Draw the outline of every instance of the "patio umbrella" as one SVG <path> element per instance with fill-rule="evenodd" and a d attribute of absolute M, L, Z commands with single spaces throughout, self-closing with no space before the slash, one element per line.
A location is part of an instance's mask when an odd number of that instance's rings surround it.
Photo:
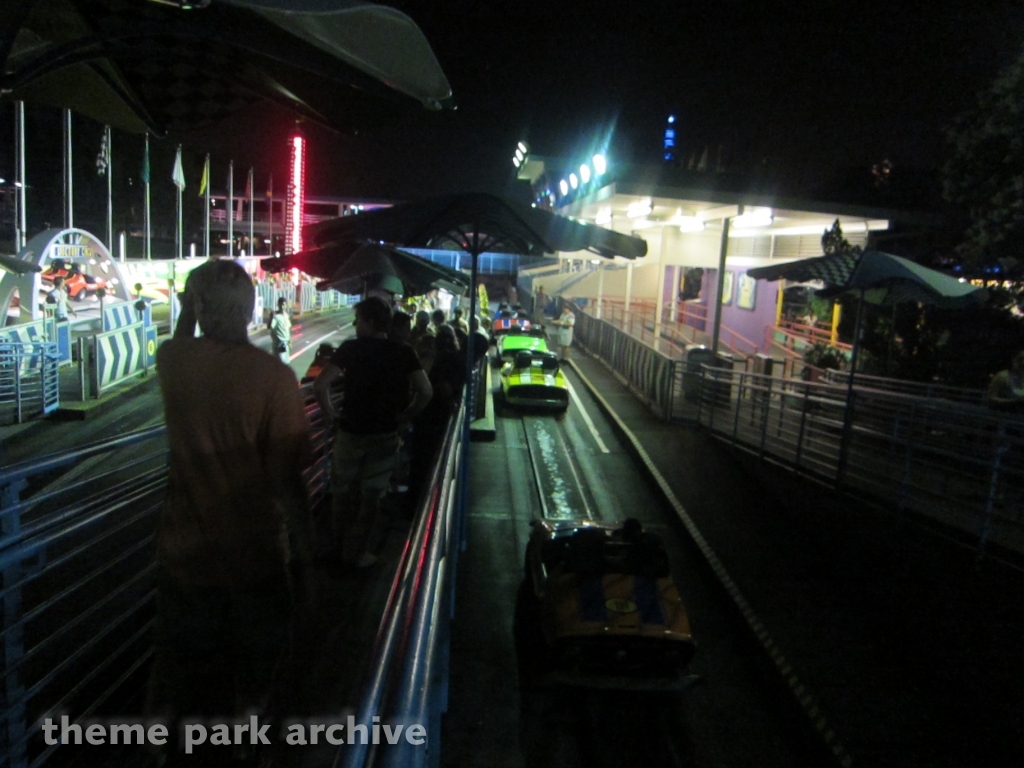
<path fill-rule="evenodd" d="M 853 394 L 853 384 L 862 332 L 864 303 L 893 307 L 902 303 L 922 303 L 948 308 L 966 308 L 982 304 L 987 298 L 987 291 L 901 257 L 874 250 L 858 253 L 842 253 L 751 269 L 747 273 L 751 278 L 773 280 L 784 279 L 797 281 L 822 280 L 827 288 L 819 293 L 827 298 L 850 293 L 860 298 L 856 315 L 847 392 L 847 404 L 840 457 L 840 472 L 844 463 L 850 428 L 850 404 Z"/>
<path fill-rule="evenodd" d="M 843 253 L 756 268 L 746 272 L 751 278 L 772 280 L 785 279 L 798 282 L 820 280 L 826 284 L 826 290 L 817 292 L 827 297 L 833 297 L 845 293 L 855 293 L 869 303 L 888 306 L 909 302 L 932 304 L 948 308 L 966 307 L 984 302 L 986 295 L 984 290 L 898 256 L 870 249 L 859 254 Z"/>
<path fill-rule="evenodd" d="M 530 207 L 486 193 L 469 193 L 432 198 L 378 209 L 354 216 L 341 217 L 306 226 L 303 231 L 305 242 L 319 246 L 341 241 L 375 240 L 403 247 L 436 248 L 451 244 L 475 257 L 486 251 L 507 252 L 530 256 L 539 256 L 560 251 L 572 252 L 585 250 L 607 258 L 618 255 L 628 258 L 640 258 L 647 254 L 647 241 L 541 209 Z"/>
<path fill-rule="evenodd" d="M 276 272 L 297 268 L 304 272 L 325 279 L 317 286 L 319 290 L 333 289 L 346 294 L 364 293 L 367 288 L 376 288 L 407 296 L 422 295 L 436 288 L 442 288 L 456 294 L 464 293 L 469 283 L 469 277 L 465 274 L 399 249 L 375 244 L 343 243 L 310 250 L 281 258 L 261 260 L 266 271 Z"/>
<path fill-rule="evenodd" d="M 407 16 L 393 9 L 360 0 L 200 0 L 174 3 L 126 2 L 119 0 L 17 0 L 10 5 L 0 42 L 0 91 L 11 98 L 66 107 L 130 132 L 183 132 L 209 125 L 244 107 L 267 101 L 285 106 L 312 121 L 335 128 L 353 128 L 392 115 L 406 106 L 451 107 L 451 88 L 420 28 Z"/>
<path fill-rule="evenodd" d="M 851 352 L 851 382 L 859 350 L 864 302 L 877 305 L 892 306 L 903 303 L 923 303 L 948 308 L 964 308 L 982 304 L 987 297 L 987 291 L 901 257 L 878 251 L 871 250 L 858 253 L 841 253 L 751 269 L 747 273 L 751 278 L 773 280 L 784 279 L 801 282 L 820 280 L 826 284 L 826 289 L 817 293 L 829 298 L 851 293 L 861 299 L 856 316 L 854 341 Z"/>
<path fill-rule="evenodd" d="M 632 259 L 643 257 L 647 251 L 647 241 L 543 210 L 530 207 L 486 193 L 466 193 L 404 203 L 355 215 L 336 218 L 303 227 L 304 241 L 321 247 L 334 243 L 355 240 L 381 241 L 397 247 L 434 248 L 452 244 L 471 255 L 470 304 L 470 319 L 476 316 L 478 256 L 487 250 L 537 256 L 558 251 L 572 252 L 586 250 L 606 258 L 621 256 Z M 467 468 L 470 421 L 467 417 L 465 429 L 465 451 L 462 467 Z M 473 414 L 474 397 L 472 388 L 468 386 L 467 412 Z M 467 355 L 467 382 L 473 382 L 471 356 Z"/>

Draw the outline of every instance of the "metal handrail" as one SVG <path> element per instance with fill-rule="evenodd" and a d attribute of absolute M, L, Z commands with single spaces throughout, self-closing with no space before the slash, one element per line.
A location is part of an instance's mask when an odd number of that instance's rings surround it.
<path fill-rule="evenodd" d="M 812 383 L 704 366 L 701 371 L 698 422 L 730 444 L 793 470 L 896 507 L 897 512 L 910 511 L 938 521 L 975 538 L 979 557 L 991 542 L 1024 554 L 1024 428 L 1019 416 L 994 412 L 980 405 L 864 386 L 858 375 L 851 393 L 845 383 Z M 844 440 L 850 445 L 844 461 L 841 450 Z"/>
<path fill-rule="evenodd" d="M 450 483 L 456 478 L 466 412 L 464 403 L 456 417 L 451 420 L 440 454 L 445 460 L 434 467 L 427 495 L 416 516 L 416 523 L 403 551 L 390 591 L 371 655 L 371 673 L 360 695 L 356 722 L 370 727 L 374 715 L 396 716 L 406 725 L 413 721 L 404 718 L 436 716 L 428 711 L 430 690 L 426 682 L 431 676 L 440 625 L 426 618 L 437 616 L 447 591 L 443 589 L 443 574 L 438 569 L 453 556 L 452 534 L 460 528 L 452 517 L 458 494 L 449 492 Z M 358 742 L 346 746 L 341 754 L 343 768 L 360 768 L 373 761 L 369 745 Z M 412 746 L 402 739 L 398 750 L 388 750 L 388 765 L 411 766 L 423 757 L 407 760 L 404 746 Z M 405 651 L 405 661 L 399 666 L 399 654 Z M 396 672 L 406 673 L 396 680 Z"/>
<path fill-rule="evenodd" d="M 166 478 L 165 446 L 140 459 L 137 446 L 161 440 L 167 429 L 162 425 L 11 465 L 0 470 L 0 521 L 4 535 L 0 542 L 0 660 L 4 669 L 0 723 L 0 764 L 21 768 L 44 763 L 56 748 L 37 744 L 39 729 L 32 726 L 41 713 L 73 708 L 79 722 L 113 695 L 149 658 L 152 653 L 146 638 L 152 624 L 152 520 L 161 506 Z M 73 482 L 57 489 L 56 484 L 19 500 L 30 479 L 94 457 L 116 456 L 118 450 L 130 454 L 115 470 L 105 470 L 89 478 L 95 484 L 101 476 L 113 482 L 85 498 L 77 498 L 86 481 Z M 314 463 L 304 474 L 311 499 L 322 498 L 327 488 L 328 440 L 318 408 L 313 402 L 306 406 L 315 442 Z M 160 465 L 146 471 L 143 461 Z M 118 483 L 117 473 L 130 476 Z"/>

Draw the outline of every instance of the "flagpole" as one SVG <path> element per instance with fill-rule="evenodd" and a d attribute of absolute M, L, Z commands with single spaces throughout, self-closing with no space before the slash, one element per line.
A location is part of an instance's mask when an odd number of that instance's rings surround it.
<path fill-rule="evenodd" d="M 249 203 L 249 256 L 255 256 L 254 233 L 254 169 L 250 166 L 248 178 Z"/>
<path fill-rule="evenodd" d="M 64 223 L 66 228 L 73 228 L 73 184 L 72 161 L 72 138 L 71 134 L 72 128 L 71 109 L 64 109 L 63 131 L 64 147 Z"/>
<path fill-rule="evenodd" d="M 106 153 L 107 201 L 107 244 L 108 250 L 112 255 L 113 251 L 113 220 L 112 197 L 112 133 L 111 128 L 108 124 L 105 128 Z"/>
<path fill-rule="evenodd" d="M 26 243 L 27 218 L 26 209 L 25 117 L 24 101 L 16 102 L 15 118 L 16 124 L 15 128 L 17 151 L 16 195 L 15 240 L 15 252 L 19 253 Z"/>
<path fill-rule="evenodd" d="M 145 233 L 144 250 L 146 260 L 151 260 L 151 208 L 150 185 L 149 152 L 148 132 L 145 137 L 144 160 L 144 169 L 145 173 L 144 184 L 144 190 L 145 194 L 144 203 L 144 219 Z"/>
<path fill-rule="evenodd" d="M 176 258 L 179 259 L 183 258 L 183 186 L 178 184 L 178 179 L 175 177 L 175 185 L 177 189 L 177 211 L 176 230 L 175 234 L 176 238 Z M 175 175 L 181 169 L 181 144 L 178 145 L 175 168 Z"/>
<path fill-rule="evenodd" d="M 269 226 L 268 249 L 268 255 L 273 256 L 274 211 L 273 190 L 273 179 L 272 172 L 269 179 L 268 192 Z"/>
<path fill-rule="evenodd" d="M 205 258 L 209 259 L 211 255 L 210 248 L 210 188 L 209 179 L 210 157 L 209 153 L 206 154 L 203 178 L 201 182 L 204 192 L 204 254 Z"/>
<path fill-rule="evenodd" d="M 228 195 L 228 199 L 226 207 L 226 212 L 228 228 L 227 245 L 227 254 L 229 258 L 233 257 L 233 224 L 235 212 L 234 209 L 233 183 L 233 159 L 229 164 Z"/>

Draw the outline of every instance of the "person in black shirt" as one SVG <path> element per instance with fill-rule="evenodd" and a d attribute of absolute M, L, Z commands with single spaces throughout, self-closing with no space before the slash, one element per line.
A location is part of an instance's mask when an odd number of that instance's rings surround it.
<path fill-rule="evenodd" d="M 343 342 L 314 382 L 314 394 L 325 416 L 335 427 L 331 476 L 335 545 L 344 564 L 363 568 L 374 564 L 377 558 L 372 549 L 380 532 L 380 500 L 388 488 L 400 443 L 399 430 L 412 422 L 430 400 L 432 393 L 431 383 L 410 346 L 389 340 L 387 335 L 391 322 L 391 310 L 383 300 L 372 296 L 355 305 L 356 338 Z M 331 386 L 340 379 L 343 396 L 340 409 L 336 408 L 330 397 Z"/>
<path fill-rule="evenodd" d="M 443 441 L 450 417 L 454 414 L 462 394 L 466 368 L 464 355 L 459 346 L 452 326 L 445 325 L 438 328 L 428 374 L 433 393 L 429 402 L 414 425 L 412 455 L 410 469 L 410 484 L 414 499 L 418 497 L 429 477 L 437 452 Z"/>

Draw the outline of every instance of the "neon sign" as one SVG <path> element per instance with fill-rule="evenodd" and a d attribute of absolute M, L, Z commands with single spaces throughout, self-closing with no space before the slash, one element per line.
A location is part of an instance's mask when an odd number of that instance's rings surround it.
<path fill-rule="evenodd" d="M 290 138 L 290 163 L 285 205 L 285 254 L 297 253 L 302 250 L 302 230 L 304 203 L 304 187 L 305 143 L 304 137 L 297 134 Z"/>

